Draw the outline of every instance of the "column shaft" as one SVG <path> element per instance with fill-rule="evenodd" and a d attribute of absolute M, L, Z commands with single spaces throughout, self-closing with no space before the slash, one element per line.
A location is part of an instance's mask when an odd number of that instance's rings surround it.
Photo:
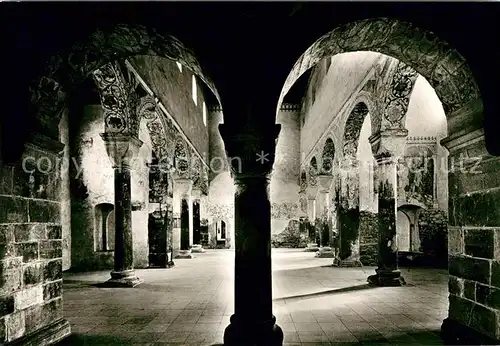
<path fill-rule="evenodd" d="M 125 166 L 114 169 L 114 182 L 115 194 L 114 198 L 115 202 L 115 245 L 114 268 L 115 272 L 120 272 L 133 269 L 133 251 L 132 228 L 131 192 L 131 181 L 130 168 Z"/>
<path fill-rule="evenodd" d="M 236 178 L 235 212 L 235 313 L 231 318 L 231 323 L 226 330 L 224 338 L 225 344 L 238 345 L 281 345 L 283 337 L 281 330 L 275 324 L 275 318 L 272 313 L 272 288 L 270 230 L 271 209 L 268 192 L 268 177 L 255 177 Z"/>
<path fill-rule="evenodd" d="M 315 229 L 311 226 L 315 224 L 314 223 L 316 218 L 316 200 L 314 199 L 309 198 L 307 202 L 307 208 L 309 224 L 309 228 L 308 232 L 309 240 L 312 243 L 316 243 Z"/>
<path fill-rule="evenodd" d="M 144 281 L 135 276 L 133 250 L 132 221 L 131 190 L 131 183 L 130 160 L 137 155 L 142 142 L 133 136 L 121 134 L 109 133 L 101 134 L 106 146 L 106 149 L 114 167 L 114 190 L 115 212 L 115 238 L 114 261 L 114 269 L 111 273 L 111 278 L 104 284 L 108 286 L 130 287 L 134 287 Z"/>
<path fill-rule="evenodd" d="M 181 200 L 181 213 L 180 217 L 181 221 L 181 250 L 189 250 L 190 244 L 190 220 L 189 203 L 187 198 L 183 197 Z"/>
<path fill-rule="evenodd" d="M 377 166 L 378 202 L 378 213 L 379 245 L 378 254 L 379 252 L 378 267 L 376 270 L 377 275 L 373 275 L 368 278 L 369 283 L 385 286 L 399 286 L 405 283 L 398 268 L 398 257 L 396 237 L 397 198 L 396 183 L 396 164 L 390 157 L 379 162 Z"/>

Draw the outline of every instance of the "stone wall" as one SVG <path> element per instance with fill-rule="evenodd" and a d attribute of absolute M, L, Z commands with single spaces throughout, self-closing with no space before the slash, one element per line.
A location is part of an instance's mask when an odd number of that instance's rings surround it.
<path fill-rule="evenodd" d="M 449 162 L 450 166 L 449 184 L 450 198 L 449 209 L 448 262 L 450 278 L 449 314 L 445 331 L 462 334 L 466 331 L 478 332 L 496 340 L 497 345 L 500 339 L 500 308 L 498 297 L 500 286 L 500 246 L 498 229 L 500 225 L 500 215 L 498 207 L 500 196 L 498 188 L 500 181 L 498 173 L 500 166 L 498 158 L 490 156 L 485 149 L 484 132 L 481 127 L 482 111 L 479 104 L 471 104 L 470 106 L 450 116 L 448 122 L 451 135 L 443 141 L 450 152 Z M 457 167 L 453 168 L 451 163 L 455 160 Z M 461 161 L 461 168 L 457 165 Z"/>
<path fill-rule="evenodd" d="M 69 324 L 62 319 L 62 288 L 63 252 L 60 197 L 61 193 L 60 156 L 56 154 L 62 152 L 64 145 L 36 135 L 25 146 L 25 150 L 21 161 L 13 166 L 0 165 L 0 273 L 1 277 L 0 294 L 0 344 L 16 341 L 23 342 L 24 338 L 30 337 L 35 341 L 42 331 L 49 331 L 47 335 L 51 341 L 56 341 L 70 332 Z"/>
<path fill-rule="evenodd" d="M 203 121 L 203 106 L 205 99 L 200 78 L 196 77 L 197 83 L 197 104 L 193 101 L 192 84 L 193 72 L 183 66 L 181 72 L 175 61 L 156 56 L 134 56 L 129 59 L 130 63 L 164 105 L 167 111 L 175 120 L 179 125 L 183 132 L 202 156 L 208 158 L 208 154 L 209 150 L 208 145 L 208 118 L 206 125 Z"/>

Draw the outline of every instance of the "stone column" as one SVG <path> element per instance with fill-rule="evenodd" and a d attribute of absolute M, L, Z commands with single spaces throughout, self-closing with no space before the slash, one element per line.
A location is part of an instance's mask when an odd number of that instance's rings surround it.
<path fill-rule="evenodd" d="M 192 180 L 181 177 L 176 177 L 174 180 L 174 191 L 173 195 L 174 215 L 178 216 L 178 220 L 176 223 L 174 230 L 174 250 L 178 249 L 175 254 L 175 258 L 182 259 L 182 258 L 191 259 L 192 257 L 190 247 L 190 227 L 192 223 L 190 220 L 190 210 L 192 188 Z"/>
<path fill-rule="evenodd" d="M 192 192 L 193 206 L 193 244 L 191 250 L 192 253 L 203 253 L 206 251 L 202 248 L 201 241 L 201 201 L 202 193 L 201 189 L 197 188 L 193 188 Z"/>
<path fill-rule="evenodd" d="M 114 170 L 115 231 L 114 269 L 111 273 L 111 279 L 107 281 L 107 285 L 123 287 L 134 287 L 144 281 L 135 276 L 133 253 L 132 224 L 131 189 L 131 181 L 130 160 L 137 156 L 139 149 L 143 143 L 137 138 L 127 135 L 111 133 L 103 133 L 101 135 L 105 143 L 107 152 L 112 162 Z"/>
<path fill-rule="evenodd" d="M 378 228 L 379 232 L 378 263 L 376 274 L 368 277 L 368 283 L 383 286 L 397 286 L 404 285 L 405 281 L 398 267 L 398 257 L 396 233 L 397 215 L 397 164 L 399 157 L 404 151 L 406 140 L 407 130 L 401 129 L 387 130 L 369 137 L 374 152 L 374 156 L 377 162 L 376 171 L 376 182 L 378 197 Z"/>
<path fill-rule="evenodd" d="M 220 126 L 220 130 L 225 142 L 229 156 L 239 160 L 231 160 L 233 177 L 235 182 L 235 197 L 234 201 L 235 225 L 235 278 L 234 311 L 224 335 L 224 345 L 283 345 L 283 333 L 280 327 L 276 325 L 276 319 L 273 314 L 272 306 L 271 243 L 271 208 L 269 196 L 269 176 L 274 160 L 275 140 L 279 132 L 279 125 L 272 129 L 266 128 L 258 128 L 250 119 L 244 126 L 232 131 L 226 130 L 225 125 Z M 263 153 L 267 154 L 265 160 L 258 156 Z"/>
<path fill-rule="evenodd" d="M 361 267 L 360 254 L 360 237 L 359 233 L 360 215 L 359 207 L 360 203 L 359 198 L 359 191 L 360 187 L 359 180 L 359 167 L 356 158 L 348 158 L 343 161 L 340 188 L 339 202 L 338 209 L 339 207 L 340 254 L 340 259 L 339 266 L 344 267 Z"/>
<path fill-rule="evenodd" d="M 320 246 L 319 250 L 316 254 L 316 257 L 323 258 L 334 258 L 335 255 L 331 247 L 331 234 L 332 232 L 330 219 L 330 190 L 333 180 L 333 176 L 324 174 L 318 176 L 318 192 L 316 200 L 317 202 L 317 218 L 320 224 L 318 225 L 320 229 Z"/>
<path fill-rule="evenodd" d="M 319 249 L 319 244 L 317 244 L 314 228 L 315 221 L 317 216 L 316 210 L 316 198 L 318 187 L 316 186 L 308 186 L 306 190 L 307 200 L 307 208 L 309 241 L 305 251 L 310 252 L 317 252 Z"/>

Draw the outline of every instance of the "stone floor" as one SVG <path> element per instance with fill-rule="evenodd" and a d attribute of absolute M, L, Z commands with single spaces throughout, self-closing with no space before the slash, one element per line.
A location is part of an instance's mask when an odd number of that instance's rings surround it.
<path fill-rule="evenodd" d="M 441 343 L 438 334 L 441 323 L 447 314 L 447 274 L 445 270 L 425 269 L 401 269 L 408 284 L 403 287 L 381 288 L 366 287 L 366 277 L 374 272 L 374 268 L 336 268 L 331 266 L 331 259 L 314 258 L 314 253 L 295 250 L 273 249 L 274 314 L 285 335 L 285 344 L 292 345 L 383 344 L 437 345 Z M 74 334 L 60 345 L 209 345 L 222 344 L 224 330 L 233 311 L 233 268 L 234 252 L 230 250 L 208 250 L 192 259 L 176 260 L 176 266 L 170 269 L 155 269 L 137 270 L 138 276 L 146 281 L 134 289 L 97 288 L 94 284 L 108 279 L 109 271 L 80 274 L 64 274 L 64 313 L 71 324 Z"/>

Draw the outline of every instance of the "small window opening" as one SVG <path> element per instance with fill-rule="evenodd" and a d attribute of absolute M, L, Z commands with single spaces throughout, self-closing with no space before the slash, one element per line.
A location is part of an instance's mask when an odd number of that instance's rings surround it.
<path fill-rule="evenodd" d="M 207 124 L 207 111 L 206 104 L 207 103 L 203 102 L 203 122 L 206 127 Z"/>
<path fill-rule="evenodd" d="M 196 105 L 198 105 L 197 91 L 197 87 L 196 78 L 194 74 L 192 77 L 192 97 L 195 104 Z"/>
<path fill-rule="evenodd" d="M 102 203 L 95 206 L 95 225 L 96 229 L 95 236 L 95 251 L 110 251 L 114 249 L 114 208 L 113 204 L 107 203 Z"/>

